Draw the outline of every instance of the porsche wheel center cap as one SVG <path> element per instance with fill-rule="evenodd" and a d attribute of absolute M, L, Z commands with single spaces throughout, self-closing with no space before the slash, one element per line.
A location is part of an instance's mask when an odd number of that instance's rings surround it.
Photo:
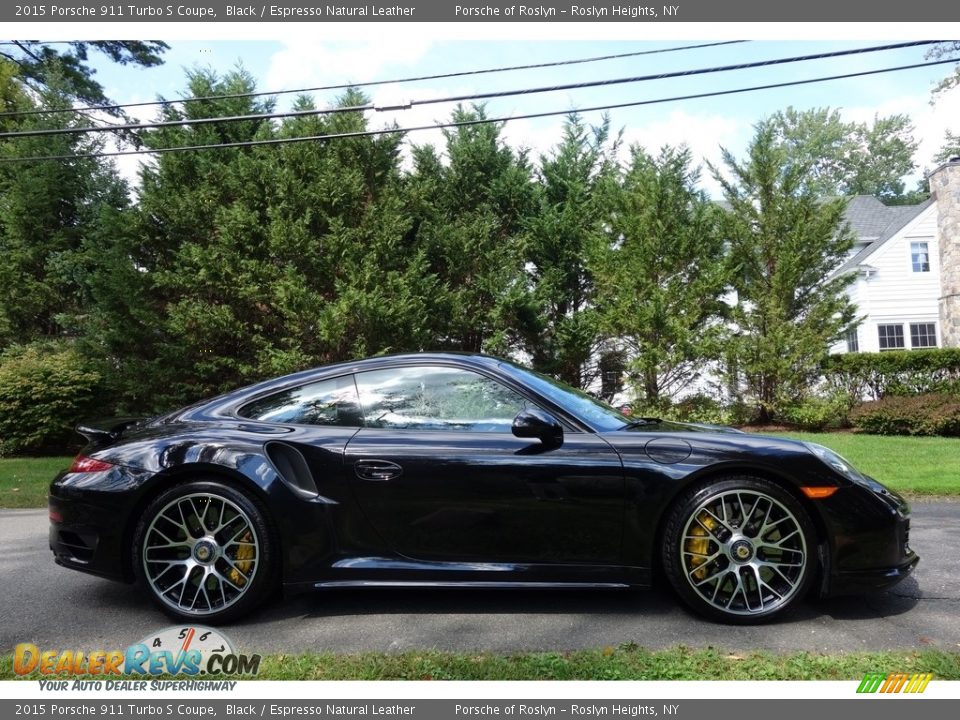
<path fill-rule="evenodd" d="M 744 539 L 740 539 L 733 543 L 730 548 L 730 553 L 733 560 L 743 563 L 751 560 L 754 554 L 753 548 L 750 542 Z"/>
<path fill-rule="evenodd" d="M 207 540 L 200 540 L 194 547 L 193 552 L 194 558 L 197 562 L 204 563 L 209 563 L 216 558 L 216 546 L 211 542 Z"/>

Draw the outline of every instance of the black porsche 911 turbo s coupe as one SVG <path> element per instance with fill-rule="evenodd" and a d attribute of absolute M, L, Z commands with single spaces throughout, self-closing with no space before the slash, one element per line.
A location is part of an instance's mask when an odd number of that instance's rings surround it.
<path fill-rule="evenodd" d="M 658 568 L 685 604 L 705 617 L 747 624 L 778 617 L 812 591 L 822 596 L 881 588 L 903 580 L 919 561 L 908 545 L 908 503 L 823 446 L 722 428 L 626 417 L 587 395 L 508 361 L 478 354 L 427 353 L 381 357 L 318 368 L 247 387 L 154 419 L 95 422 L 78 428 L 91 442 L 49 488 L 50 546 L 60 565 L 141 585 L 161 608 L 180 619 L 218 623 L 250 612 L 281 586 L 286 592 L 348 586 L 619 587 L 649 584 Z"/>

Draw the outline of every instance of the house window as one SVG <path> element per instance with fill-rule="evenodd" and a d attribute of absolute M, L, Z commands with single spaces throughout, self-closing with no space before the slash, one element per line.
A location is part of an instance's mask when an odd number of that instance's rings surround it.
<path fill-rule="evenodd" d="M 920 348 L 937 347 L 935 323 L 910 323 L 911 348 Z"/>
<path fill-rule="evenodd" d="M 911 260 L 913 272 L 930 272 L 928 242 L 923 241 L 921 242 L 911 242 Z"/>
<path fill-rule="evenodd" d="M 887 324 L 889 325 L 878 325 L 879 341 L 879 347 L 880 351 L 901 349 L 905 348 L 903 326 L 899 325 Z"/>
<path fill-rule="evenodd" d="M 855 327 L 847 332 L 846 338 L 847 352 L 859 352 L 858 332 Z"/>

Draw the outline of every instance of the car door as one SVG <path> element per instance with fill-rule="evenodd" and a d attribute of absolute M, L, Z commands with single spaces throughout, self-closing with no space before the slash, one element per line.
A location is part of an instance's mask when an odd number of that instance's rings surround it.
<path fill-rule="evenodd" d="M 513 417 L 532 401 L 499 380 L 468 368 L 425 364 L 365 372 L 355 374 L 365 425 L 347 444 L 344 463 L 353 471 L 353 487 L 359 506 L 390 547 L 407 558 L 438 561 L 616 563 L 620 557 L 624 495 L 624 475 L 619 455 L 598 435 L 568 428 L 561 447 L 547 448 L 538 440 L 516 438 L 511 431 Z"/>

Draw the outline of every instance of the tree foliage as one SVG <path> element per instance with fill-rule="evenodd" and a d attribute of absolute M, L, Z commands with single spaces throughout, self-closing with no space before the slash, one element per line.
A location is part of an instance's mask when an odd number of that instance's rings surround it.
<path fill-rule="evenodd" d="M 713 175 L 721 185 L 730 210 L 723 215 L 722 229 L 730 244 L 731 281 L 737 294 L 732 316 L 736 332 L 729 344 L 727 367 L 733 383 L 757 409 L 760 420 L 767 421 L 780 409 L 799 400 L 810 387 L 829 348 L 855 321 L 855 309 L 844 291 L 853 279 L 851 275 L 831 275 L 852 246 L 853 237 L 843 222 L 844 200 L 823 201 L 806 180 L 805 166 L 788 161 L 787 151 L 779 142 L 775 123 L 760 123 L 743 161 L 738 161 L 724 149 L 724 170 L 713 168 Z"/>
<path fill-rule="evenodd" d="M 424 344 L 434 284 L 423 252 L 409 233 L 413 222 L 403 203 L 397 157 L 400 137 L 388 134 L 379 138 L 362 137 L 294 146 L 241 148 L 165 154 L 144 169 L 136 225 L 126 252 L 105 263 L 96 284 L 102 297 L 87 338 L 100 354 L 123 368 L 125 394 L 131 405 L 168 406 L 261 378 L 328 362 L 389 350 L 417 349 Z M 361 112 L 289 119 L 278 128 L 263 120 L 164 128 L 147 139 L 154 147 L 240 141 L 258 138 L 364 131 L 367 125 Z M 232 97 L 164 111 L 166 119 L 259 114 L 271 108 L 271 101 Z M 243 94 L 254 88 L 249 74 L 240 69 L 220 78 L 206 70 L 190 74 L 191 95 Z M 109 275 L 126 279 L 123 297 L 110 295 Z M 348 93 L 338 101 L 344 107 L 366 102 L 358 93 Z M 298 107 L 306 109 L 311 101 L 303 98 Z"/>
<path fill-rule="evenodd" d="M 875 116 L 872 123 L 843 121 L 837 109 L 823 108 L 800 110 L 790 107 L 775 114 L 770 120 L 777 141 L 783 148 L 787 162 L 805 168 L 804 184 L 814 193 L 822 196 L 871 195 L 889 201 L 903 197 L 905 189 L 904 179 L 916 168 L 913 158 L 918 146 L 913 137 L 914 129 L 907 115 Z"/>
<path fill-rule="evenodd" d="M 522 239 L 524 221 L 531 211 L 535 195 L 527 153 L 514 151 L 502 137 L 502 123 L 463 125 L 445 131 L 444 159 L 431 145 L 414 148 L 414 168 L 408 184 L 415 216 L 417 238 L 439 283 L 440 294 L 431 311 L 440 328 L 435 337 L 436 347 L 458 350 L 506 353 L 509 348 L 510 329 L 526 294 L 521 279 L 524 258 Z M 458 107 L 451 116 L 452 122 L 470 122 L 487 117 L 483 106 Z"/>
<path fill-rule="evenodd" d="M 0 57 L 17 66 L 20 82 L 36 92 L 42 92 L 55 82 L 61 93 L 70 101 L 85 105 L 108 106 L 112 101 L 105 96 L 103 86 L 95 79 L 95 71 L 88 63 L 91 49 L 100 52 L 117 64 L 150 67 L 162 64 L 161 56 L 169 47 L 166 43 L 158 41 L 108 41 L 76 41 L 64 43 L 48 43 L 36 41 L 15 41 L 7 44 L 0 52 Z M 107 112 L 116 116 L 123 114 L 116 108 L 107 108 Z"/>
<path fill-rule="evenodd" d="M 932 102 L 935 102 L 943 93 L 947 92 L 960 85 L 960 41 L 946 41 L 938 43 L 929 50 L 925 56 L 929 59 L 945 59 L 956 58 L 958 62 L 950 74 L 941 80 L 934 88 L 932 92 Z"/>
<path fill-rule="evenodd" d="M 238 122 L 197 123 L 141 131 L 138 140 L 153 149 L 333 134 L 355 135 L 322 141 L 164 153 L 143 162 L 135 200 L 113 165 L 95 157 L 104 140 L 82 134 L 0 139 L 1 156 L 77 155 L 72 160 L 0 164 L 0 350 L 10 348 L 7 384 L 17 393 L 64 380 L 62 394 L 108 398 L 100 413 L 153 413 L 260 379 L 320 364 L 379 353 L 436 349 L 483 351 L 526 359 L 538 369 L 611 400 L 626 373 L 638 399 L 651 407 L 669 402 L 709 368 L 724 367 L 734 393 L 751 401 L 763 418 L 798 407 L 828 347 L 855 319 L 843 292 L 848 279 L 829 276 L 852 242 L 840 226 L 843 201 L 823 201 L 823 194 L 866 192 L 900 198 L 914 147 L 908 121 L 900 116 L 846 124 L 834 110 L 785 111 L 760 127 L 743 161 L 725 153 L 725 174 L 714 167 L 727 199 L 723 209 L 698 190 L 699 175 L 686 148 L 664 147 L 656 156 L 634 146 L 625 159 L 606 119 L 596 128 L 571 114 L 558 144 L 531 163 L 527 151 L 513 149 L 482 106 L 457 107 L 438 147 L 410 145 L 395 127 L 371 137 L 369 116 L 353 110 L 272 120 L 256 117 L 274 108 L 271 98 L 242 96 L 257 88 L 242 66 L 222 76 L 204 69 L 188 72 L 186 97 L 229 96 L 162 106 L 158 121 L 251 116 Z M 159 44 L 89 43 L 47 53 L 38 46 L 35 73 L 0 57 L 0 107 L 5 112 L 59 110 L 58 114 L 0 114 L 0 131 L 84 125 L 91 121 L 70 106 L 103 98 L 86 63 L 88 49 L 104 50 L 118 61 L 148 66 L 159 61 Z M 30 415 L 41 433 L 59 433 L 67 419 Z M 691 399 L 689 418 L 709 418 L 722 409 Z M 363 94 L 351 89 L 335 101 L 343 108 L 366 104 Z M 314 110 L 316 101 L 304 95 L 294 102 L 297 110 Z"/>
<path fill-rule="evenodd" d="M 525 223 L 526 280 L 529 290 L 525 311 L 518 319 L 519 348 L 529 355 L 536 369 L 555 376 L 576 387 L 587 388 L 596 380 L 599 369 L 598 362 L 604 339 L 597 315 L 594 276 L 587 262 L 591 249 L 604 238 L 604 226 L 608 222 L 609 190 L 605 187 L 615 180 L 615 158 L 618 141 L 610 142 L 609 120 L 589 129 L 575 113 L 565 121 L 562 139 L 550 154 L 541 157 L 536 182 L 535 204 Z"/>
<path fill-rule="evenodd" d="M 947 129 L 942 145 L 934 159 L 935 162 L 942 163 L 949 161 L 951 158 L 960 156 L 960 133 L 954 133 Z"/>
<path fill-rule="evenodd" d="M 664 147 L 655 158 L 637 145 L 630 150 L 630 162 L 614 194 L 607 244 L 596 254 L 597 305 L 604 331 L 626 349 L 641 401 L 652 408 L 684 389 L 699 376 L 709 361 L 719 357 L 727 308 L 722 299 L 728 284 L 723 236 L 719 231 L 720 210 L 697 188 L 699 169 L 693 167 L 689 149 Z"/>
<path fill-rule="evenodd" d="M 0 346 L 72 333 L 70 317 L 82 312 L 88 300 L 83 291 L 84 256 L 99 246 L 111 217 L 128 208 L 127 189 L 108 162 L 90 157 L 80 157 L 71 162 L 55 160 L 20 163 L 0 163 L 0 301 Z M 0 155 L 4 157 L 90 154 L 102 149 L 102 141 L 74 134 L 0 139 Z M 64 110 L 69 108 L 69 97 L 55 80 L 35 99 L 22 90 L 18 76 L 7 63 L 0 63 L 0 91 L 5 107 L 17 110 Z M 60 127 L 85 127 L 90 121 L 78 114 L 66 112 L 55 115 L 31 115 L 5 121 L 6 129 L 11 131 Z"/>

